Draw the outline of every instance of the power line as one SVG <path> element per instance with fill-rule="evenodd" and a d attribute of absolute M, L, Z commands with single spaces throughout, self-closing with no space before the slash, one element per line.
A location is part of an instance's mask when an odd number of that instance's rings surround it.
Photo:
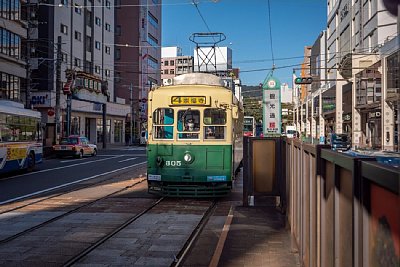
<path fill-rule="evenodd" d="M 269 28 L 270 42 L 271 50 L 272 60 L 273 66 L 275 66 L 274 59 L 273 45 L 272 36 L 272 30 L 271 19 L 271 15 L 270 0 L 268 0 L 268 12 Z"/>

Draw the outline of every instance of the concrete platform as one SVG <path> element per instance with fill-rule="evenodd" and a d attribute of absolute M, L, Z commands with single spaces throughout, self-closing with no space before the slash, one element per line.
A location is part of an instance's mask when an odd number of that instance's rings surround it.
<path fill-rule="evenodd" d="M 275 198 L 267 197 L 265 198 L 259 197 L 255 199 L 255 206 L 245 208 L 242 204 L 242 177 L 239 175 L 231 196 L 233 203 L 238 203 L 231 206 L 231 223 L 228 218 L 224 228 L 228 228 L 222 250 L 219 256 L 217 260 L 214 256 L 214 262 L 209 266 L 231 266 L 229 267 L 254 266 L 285 267 L 300 266 L 299 253 L 290 233 L 290 229 L 286 222 L 285 216 L 275 204 Z M 223 232 L 220 238 L 223 237 Z"/>

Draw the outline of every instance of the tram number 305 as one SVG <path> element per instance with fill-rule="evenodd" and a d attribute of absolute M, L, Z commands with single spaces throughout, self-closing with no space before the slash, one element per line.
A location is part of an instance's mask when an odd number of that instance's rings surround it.
<path fill-rule="evenodd" d="M 166 161 L 165 164 L 167 166 L 174 166 L 172 167 L 177 166 L 181 166 L 181 161 Z"/>

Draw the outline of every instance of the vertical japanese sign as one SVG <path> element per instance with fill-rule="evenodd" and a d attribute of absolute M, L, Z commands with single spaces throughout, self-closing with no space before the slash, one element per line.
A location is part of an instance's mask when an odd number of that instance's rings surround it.
<path fill-rule="evenodd" d="M 280 91 L 280 83 L 276 78 L 270 77 L 263 85 L 263 130 L 265 135 L 272 134 L 281 134 L 281 107 L 280 98 L 281 100 Z"/>

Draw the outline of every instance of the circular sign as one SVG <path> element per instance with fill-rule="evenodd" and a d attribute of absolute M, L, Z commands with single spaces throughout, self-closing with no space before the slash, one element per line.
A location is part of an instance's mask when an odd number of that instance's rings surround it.
<path fill-rule="evenodd" d="M 51 117 L 55 115 L 55 113 L 54 109 L 48 109 L 47 114 L 47 115 Z"/>
<path fill-rule="evenodd" d="M 268 86 L 269 88 L 273 88 L 277 85 L 276 84 L 275 80 L 269 80 L 268 82 Z"/>

